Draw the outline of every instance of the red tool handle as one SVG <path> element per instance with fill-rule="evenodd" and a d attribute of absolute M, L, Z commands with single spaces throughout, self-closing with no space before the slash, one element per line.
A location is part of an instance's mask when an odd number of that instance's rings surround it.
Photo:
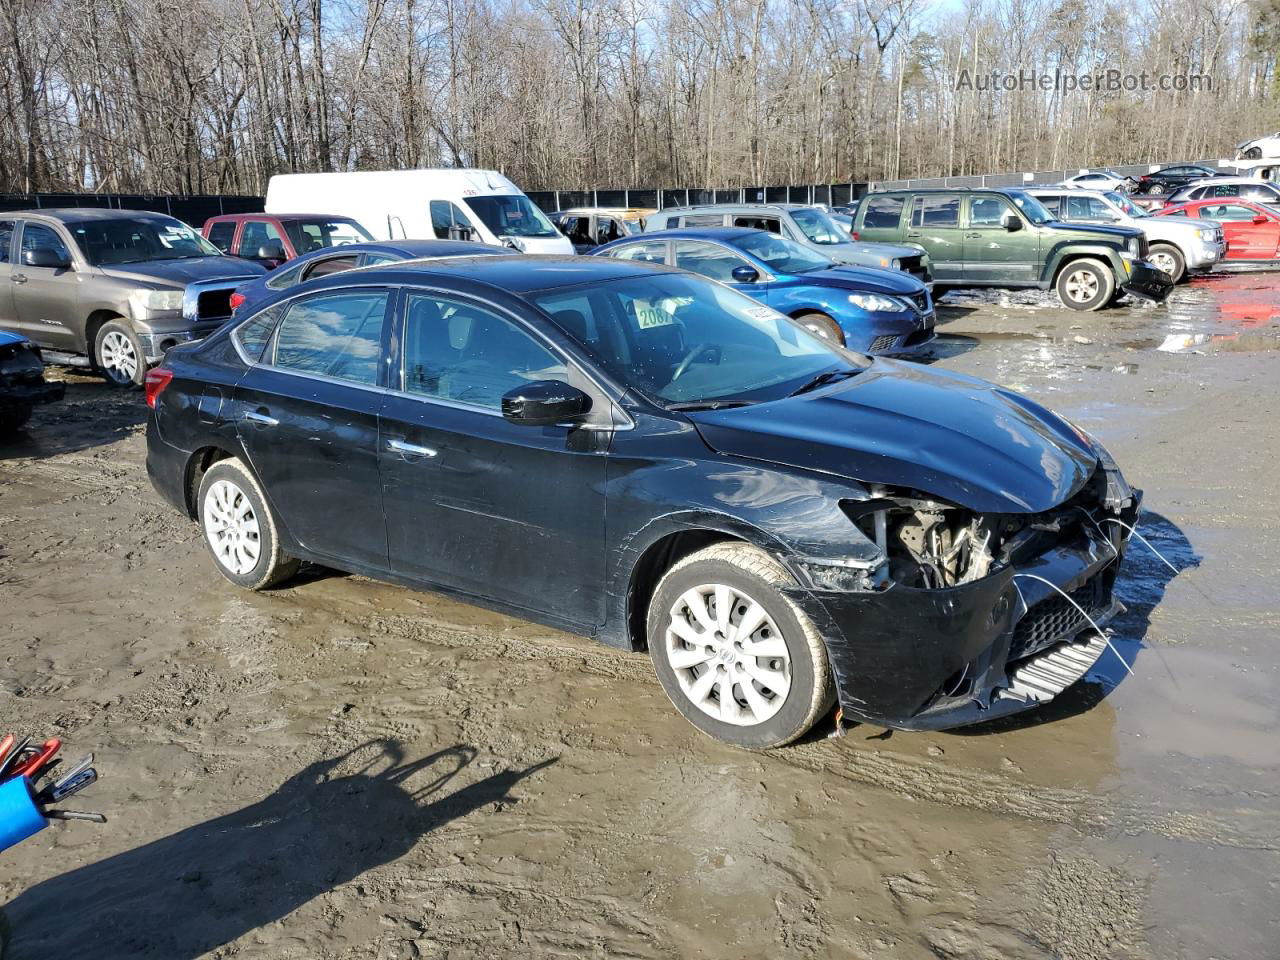
<path fill-rule="evenodd" d="M 13 734 L 6 734 L 0 741 L 0 762 L 2 762 L 15 742 L 15 738 Z"/>
<path fill-rule="evenodd" d="M 61 740 L 57 737 L 48 739 L 41 749 L 34 755 L 13 768 L 10 772 L 10 776 L 32 776 L 38 771 L 57 753 L 61 746 Z"/>

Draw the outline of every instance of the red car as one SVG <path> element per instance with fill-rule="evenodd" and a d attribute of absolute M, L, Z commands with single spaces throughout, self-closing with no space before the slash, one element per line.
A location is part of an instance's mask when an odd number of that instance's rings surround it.
<path fill-rule="evenodd" d="M 305 253 L 322 248 L 372 241 L 372 237 L 358 222 L 347 217 L 303 214 L 275 214 L 255 213 L 217 216 L 206 221 L 202 230 L 204 237 L 226 254 L 255 261 L 270 269 Z"/>
<path fill-rule="evenodd" d="M 1267 262 L 1280 260 L 1280 214 L 1266 206 L 1236 198 L 1218 198 L 1193 201 L 1163 208 L 1155 212 L 1155 216 L 1174 215 L 1213 220 L 1221 223 L 1227 244 L 1224 260 L 1236 262 Z"/>

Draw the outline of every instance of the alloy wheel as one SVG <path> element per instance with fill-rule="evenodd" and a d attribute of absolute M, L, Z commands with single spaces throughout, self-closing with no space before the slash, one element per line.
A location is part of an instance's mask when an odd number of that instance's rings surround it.
<path fill-rule="evenodd" d="M 735 726 L 753 726 L 769 720 L 780 710 L 786 700 L 793 676 L 790 652 L 780 630 L 762 604 L 736 588 L 717 583 L 698 586 L 684 592 L 671 607 L 664 637 L 664 653 L 684 694 L 702 713 Z"/>
<path fill-rule="evenodd" d="M 1098 295 L 1099 283 L 1097 276 L 1090 270 L 1078 270 L 1068 275 L 1065 286 L 1065 290 L 1069 298 L 1075 303 L 1086 303 L 1091 301 Z"/>
<path fill-rule="evenodd" d="M 241 576 L 247 575 L 257 566 L 261 553 L 261 544 L 259 522 L 249 498 L 238 486 L 227 480 L 220 479 L 211 485 L 206 493 L 203 506 L 203 523 L 210 547 L 218 563 L 232 573 Z"/>
<path fill-rule="evenodd" d="M 100 365 L 112 381 L 122 384 L 134 383 L 139 367 L 139 357 L 131 341 L 123 333 L 112 331 L 104 335 L 100 349 Z"/>
<path fill-rule="evenodd" d="M 1167 252 L 1162 251 L 1149 253 L 1149 261 L 1160 270 L 1172 277 L 1176 269 L 1176 264 L 1174 258 Z"/>

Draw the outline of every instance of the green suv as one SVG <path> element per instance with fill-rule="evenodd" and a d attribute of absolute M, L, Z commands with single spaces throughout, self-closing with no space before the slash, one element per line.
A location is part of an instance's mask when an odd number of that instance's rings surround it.
<path fill-rule="evenodd" d="M 1048 210 L 1029 194 L 1018 190 L 964 189 L 919 189 L 869 194 L 860 201 L 854 220 L 854 234 L 862 240 L 912 245 L 926 252 L 933 263 L 934 280 L 940 287 L 1022 287 L 1055 288 L 1066 307 L 1081 311 L 1102 309 L 1127 292 L 1158 302 L 1166 299 L 1173 287 L 1171 278 L 1146 260 L 1148 242 L 1139 230 L 1123 227 L 1066 224 L 1055 220 Z"/>

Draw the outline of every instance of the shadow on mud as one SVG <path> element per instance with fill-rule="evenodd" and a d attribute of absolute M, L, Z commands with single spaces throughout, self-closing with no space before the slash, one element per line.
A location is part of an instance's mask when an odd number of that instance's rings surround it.
<path fill-rule="evenodd" d="M 401 857 L 429 832 L 489 804 L 501 803 L 520 780 L 555 762 L 555 757 L 527 768 L 493 774 L 426 803 L 475 759 L 475 748 L 457 745 L 415 761 L 405 762 L 400 744 L 379 740 L 356 748 L 342 757 L 312 763 L 255 805 L 183 830 L 149 844 L 56 877 L 27 890 L 6 907 L 15 938 L 7 960 L 61 957 L 150 957 L 179 960 L 201 956 L 260 927 L 282 919 L 306 903 L 374 868 Z"/>
<path fill-rule="evenodd" d="M 1177 570 L 1172 569 L 1135 537 L 1130 540 L 1116 584 L 1116 594 L 1127 609 L 1108 626 L 1115 632 L 1110 641 L 1115 650 L 1107 650 L 1084 678 L 1047 703 L 1028 711 L 981 724 L 946 731 L 959 736 L 978 736 L 1007 732 L 1054 722 L 1087 712 L 1103 700 L 1130 675 L 1116 653 L 1135 670 L 1140 651 L 1147 649 L 1144 640 L 1150 625 L 1150 615 L 1163 598 L 1169 583 L 1180 573 L 1199 566 L 1201 558 L 1176 524 L 1158 513 L 1143 511 L 1135 529 Z M 1150 667 L 1152 659 L 1144 656 L 1142 661 Z"/>
<path fill-rule="evenodd" d="M 943 333 L 939 333 L 933 341 L 918 354 L 909 358 L 920 363 L 929 364 L 966 353 L 980 345 L 980 341 L 976 338 L 969 336 Z"/>
<path fill-rule="evenodd" d="M 142 390 L 123 390 L 96 379 L 67 380 L 65 399 L 37 407 L 29 421 L 14 433 L 0 436 L 0 459 L 40 459 L 89 449 L 114 443 L 132 434 L 145 423 L 149 413 Z"/>

